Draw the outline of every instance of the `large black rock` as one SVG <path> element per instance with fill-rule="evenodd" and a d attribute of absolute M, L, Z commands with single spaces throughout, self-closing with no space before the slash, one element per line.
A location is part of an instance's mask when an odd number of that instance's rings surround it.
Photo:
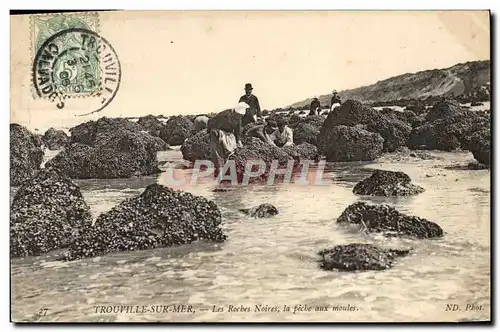
<path fill-rule="evenodd" d="M 410 250 L 383 249 L 369 244 L 351 243 L 353 244 L 342 245 L 338 245 L 330 249 L 323 250 L 319 253 L 322 257 L 321 264 L 321 268 L 328 270 L 336 269 L 341 271 L 374 270 L 383 270 L 392 267 L 395 258 L 405 256 L 409 254 Z"/>
<path fill-rule="evenodd" d="M 489 127 L 486 127 L 462 138 L 461 139 L 461 144 L 464 149 L 471 151 L 475 159 L 480 163 L 490 168 L 491 162 L 491 131 Z"/>
<path fill-rule="evenodd" d="M 157 138 L 152 136 L 145 132 L 135 132 L 122 130 L 109 137 L 107 141 L 95 147 L 87 146 L 83 144 L 73 144 L 48 161 L 46 165 L 58 168 L 65 174 L 72 178 L 82 179 L 97 178 L 104 179 L 137 177 L 159 173 L 158 162 L 156 153 L 157 149 Z"/>
<path fill-rule="evenodd" d="M 337 218 L 337 223 L 342 224 L 356 224 L 362 226 L 365 231 L 370 232 L 381 232 L 388 236 L 407 236 L 419 238 L 430 238 L 443 236 L 443 231 L 440 226 L 435 223 L 419 217 L 405 215 L 393 208 L 387 205 L 370 205 L 364 202 L 356 202 L 345 209 L 341 215 Z"/>
<path fill-rule="evenodd" d="M 450 117 L 454 117 L 463 115 L 465 110 L 463 109 L 458 101 L 451 99 L 443 99 L 434 105 L 429 111 L 426 116 L 426 120 L 429 122 L 432 122 L 436 120 Z"/>
<path fill-rule="evenodd" d="M 316 126 L 312 124 L 307 123 L 299 123 L 296 127 L 293 132 L 293 139 L 295 144 L 309 143 L 315 145 L 317 144 L 317 138 L 320 132 L 321 126 Z"/>
<path fill-rule="evenodd" d="M 70 260 L 116 252 L 131 251 L 171 246 L 191 243 L 198 240 L 221 242 L 227 239 L 220 227 L 222 214 L 215 203 L 202 197 L 193 195 L 187 192 L 175 191 L 167 187 L 157 184 L 151 184 L 140 195 L 126 200 L 109 211 L 100 215 L 92 226 L 70 245 L 66 258 Z"/>
<path fill-rule="evenodd" d="M 194 135 L 186 139 L 182 145 L 181 148 L 183 159 L 193 162 L 196 160 L 210 160 L 210 138 L 209 134 L 205 128 Z"/>
<path fill-rule="evenodd" d="M 307 143 L 300 144 L 292 145 L 282 147 L 282 150 L 295 160 L 310 160 L 312 161 L 318 159 L 318 153 L 317 148 L 315 145 Z"/>
<path fill-rule="evenodd" d="M 407 144 L 410 149 L 418 149 L 437 150 L 450 151 L 461 148 L 461 141 L 475 132 L 490 128 L 490 118 L 482 114 L 472 111 L 461 111 L 461 113 L 444 116 L 422 126 L 413 129 Z"/>
<path fill-rule="evenodd" d="M 58 150 L 64 148 L 70 141 L 70 139 L 66 133 L 62 130 L 57 130 L 53 128 L 49 128 L 45 133 L 42 138 L 43 144 L 50 150 Z"/>
<path fill-rule="evenodd" d="M 11 257 L 16 257 L 41 254 L 51 250 L 63 248 L 67 246 L 78 237 L 80 231 L 91 222 L 91 215 L 78 186 L 72 182 L 69 178 L 53 168 L 46 168 L 39 171 L 36 176 L 27 181 L 17 192 L 11 204 L 10 239 Z"/>
<path fill-rule="evenodd" d="M 139 132 L 143 130 L 143 127 L 136 123 L 123 118 L 115 118 L 103 117 L 95 121 L 89 121 L 76 126 L 70 129 L 71 139 L 71 143 L 79 143 L 94 146 L 107 142 L 111 136 L 114 136 L 117 131 L 125 131 Z"/>
<path fill-rule="evenodd" d="M 41 148 L 39 139 L 24 127 L 18 124 L 10 124 L 10 184 L 13 186 L 19 186 L 25 181 L 31 178 L 40 168 L 44 154 Z"/>
<path fill-rule="evenodd" d="M 411 184 L 411 178 L 406 174 L 402 172 L 398 172 L 381 170 L 375 170 L 370 177 L 366 178 L 355 185 L 353 189 L 353 193 L 359 195 L 382 196 L 406 196 L 415 195 L 424 192 L 423 188 L 417 185 Z"/>
<path fill-rule="evenodd" d="M 194 131 L 194 123 L 188 118 L 184 116 L 172 116 L 167 122 L 160 132 L 160 136 L 167 144 L 176 146 L 178 145 L 182 145 L 185 139 L 191 136 Z"/>
<path fill-rule="evenodd" d="M 337 126 L 343 125 L 348 126 L 364 125 L 366 130 L 380 135 L 384 139 L 383 146 L 385 152 L 394 152 L 400 147 L 405 146 L 411 131 L 410 125 L 392 116 L 388 116 L 358 101 L 352 100 L 348 100 L 333 111 L 330 112 L 323 125 L 319 136 L 322 137 L 323 133 Z"/>
<path fill-rule="evenodd" d="M 379 134 L 367 131 L 358 127 L 350 127 L 341 125 L 333 127 L 323 127 L 318 137 L 318 152 L 326 156 L 326 160 L 330 162 L 341 161 L 370 161 L 375 159 L 381 155 L 383 150 L 383 144 L 384 140 Z"/>
<path fill-rule="evenodd" d="M 285 168 L 287 167 L 289 162 L 296 164 L 293 157 L 287 153 L 284 149 L 276 147 L 255 138 L 246 138 L 243 143 L 243 147 L 236 150 L 234 154 L 228 159 L 234 162 L 237 182 L 243 181 L 246 167 L 249 161 L 261 161 L 267 166 L 264 172 L 261 176 L 249 178 L 250 182 L 259 182 L 266 181 L 269 177 L 271 168 L 274 162 L 278 169 Z M 256 171 L 258 166 L 255 166 L 251 168 Z M 230 168 L 227 174 L 232 170 Z M 278 179 L 283 177 L 277 176 Z M 232 165 L 229 162 L 228 165 Z"/>

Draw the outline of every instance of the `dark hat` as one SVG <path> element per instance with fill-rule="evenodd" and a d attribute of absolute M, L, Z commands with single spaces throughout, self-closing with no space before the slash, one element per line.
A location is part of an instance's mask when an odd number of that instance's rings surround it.
<path fill-rule="evenodd" d="M 251 84 L 252 83 L 246 83 L 245 86 L 245 90 L 252 90 L 253 88 Z"/>

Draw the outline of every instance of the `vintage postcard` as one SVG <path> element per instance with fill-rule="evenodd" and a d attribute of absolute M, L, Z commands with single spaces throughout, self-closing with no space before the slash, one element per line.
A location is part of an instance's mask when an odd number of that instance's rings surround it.
<path fill-rule="evenodd" d="M 490 11 L 97 11 L 10 15 L 10 265 L 12 322 L 245 322 L 491 322 L 491 106 Z"/>

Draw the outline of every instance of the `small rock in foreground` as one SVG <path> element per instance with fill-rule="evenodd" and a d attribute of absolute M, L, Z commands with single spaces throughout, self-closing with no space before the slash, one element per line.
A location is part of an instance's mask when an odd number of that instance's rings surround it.
<path fill-rule="evenodd" d="M 215 203 L 202 197 L 193 195 L 187 192 L 175 191 L 167 187 L 157 184 L 151 184 L 141 194 L 126 200 L 109 211 L 100 215 L 93 226 L 70 245 L 66 258 L 70 260 L 107 254 L 113 252 L 122 252 L 158 248 L 191 243 L 198 240 L 206 240 L 218 242 L 223 242 L 227 237 L 220 228 L 221 220 L 221 212 Z"/>
<path fill-rule="evenodd" d="M 249 209 L 240 209 L 240 211 L 252 217 L 257 218 L 265 218 L 273 216 L 279 214 L 279 212 L 276 207 L 270 204 L 265 203 L 253 208 Z"/>
<path fill-rule="evenodd" d="M 356 202 L 346 208 L 338 218 L 336 223 L 343 224 L 356 224 L 362 226 L 365 231 L 370 232 L 381 232 L 388 236 L 407 236 L 419 238 L 431 238 L 443 236 L 443 230 L 438 224 L 419 217 L 406 215 L 387 205 L 370 205 L 364 202 Z"/>
<path fill-rule="evenodd" d="M 338 245 L 330 249 L 324 250 L 319 253 L 322 257 L 321 266 L 322 269 L 329 270 L 335 269 L 343 271 L 372 270 L 383 270 L 392 267 L 395 258 L 405 256 L 409 254 L 410 250 L 383 249 L 373 245 L 368 244 L 352 243 L 354 244 Z"/>
<path fill-rule="evenodd" d="M 411 178 L 406 174 L 402 172 L 398 172 L 382 170 L 375 170 L 371 176 L 357 183 L 353 189 L 353 193 L 358 195 L 381 196 L 405 196 L 416 195 L 425 191 L 425 189 L 417 185 L 411 184 Z"/>

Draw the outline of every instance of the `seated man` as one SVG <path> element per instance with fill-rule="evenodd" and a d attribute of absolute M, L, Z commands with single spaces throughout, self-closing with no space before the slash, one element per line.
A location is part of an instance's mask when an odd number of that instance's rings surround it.
<path fill-rule="evenodd" d="M 278 147 L 289 146 L 293 145 L 293 130 L 287 126 L 287 120 L 283 118 L 279 118 L 277 122 L 278 128 L 278 132 L 277 130 L 276 135 L 277 137 L 275 142 Z"/>
<path fill-rule="evenodd" d="M 254 126 L 247 131 L 246 135 L 249 137 L 255 137 L 266 143 L 273 145 L 277 145 L 273 142 L 276 140 L 277 125 L 275 121 L 271 120 L 264 124 L 259 124 Z"/>

